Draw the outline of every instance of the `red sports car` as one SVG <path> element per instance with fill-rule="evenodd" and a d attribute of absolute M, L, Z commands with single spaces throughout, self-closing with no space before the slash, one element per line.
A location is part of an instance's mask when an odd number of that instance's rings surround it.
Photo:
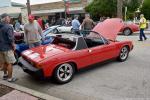
<path fill-rule="evenodd" d="M 130 35 L 135 32 L 139 31 L 139 25 L 136 24 L 130 21 L 128 22 L 124 22 L 124 24 L 120 31 L 121 32 L 126 36 Z"/>
<path fill-rule="evenodd" d="M 55 81 L 62 84 L 69 82 L 73 77 L 75 72 L 82 68 L 86 68 L 85 67 L 96 63 L 105 61 L 110 59 L 115 58 L 120 61 L 125 61 L 128 57 L 129 52 L 133 49 L 133 45 L 131 41 L 118 41 L 116 40 L 117 34 L 123 25 L 123 23 L 121 19 L 115 18 L 113 19 L 109 19 L 100 24 L 99 24 L 91 31 L 87 31 L 85 32 L 89 34 L 84 37 L 75 35 L 67 35 L 65 37 L 63 33 L 62 37 L 58 36 L 56 36 L 51 44 L 46 45 L 27 50 L 22 53 L 22 57 L 19 59 L 20 63 L 21 66 L 24 71 L 34 76 L 42 77 L 46 78 L 47 77 L 54 77 Z"/>

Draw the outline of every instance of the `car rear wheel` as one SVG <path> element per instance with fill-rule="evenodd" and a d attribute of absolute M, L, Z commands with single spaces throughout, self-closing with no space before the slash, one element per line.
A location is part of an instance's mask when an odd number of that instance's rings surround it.
<path fill-rule="evenodd" d="M 122 62 L 126 61 L 126 59 L 127 59 L 129 54 L 129 50 L 127 46 L 124 46 L 120 51 L 120 53 L 118 59 L 118 60 Z"/>
<path fill-rule="evenodd" d="M 126 37 L 127 36 L 131 35 L 132 33 L 131 29 L 127 28 L 123 31 L 123 33 Z"/>
<path fill-rule="evenodd" d="M 68 63 L 65 63 L 60 65 L 56 68 L 54 75 L 54 78 L 57 83 L 62 84 L 69 83 L 67 82 L 71 81 L 74 75 L 74 70 L 75 72 L 74 67 L 72 64 Z"/>

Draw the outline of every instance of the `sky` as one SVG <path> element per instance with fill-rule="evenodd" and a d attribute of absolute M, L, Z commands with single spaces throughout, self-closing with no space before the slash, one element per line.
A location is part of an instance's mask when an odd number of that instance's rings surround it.
<path fill-rule="evenodd" d="M 50 2 L 63 1 L 61 0 L 30 0 L 31 4 L 37 4 Z M 27 0 L 11 0 L 11 1 L 19 3 L 26 4 Z"/>

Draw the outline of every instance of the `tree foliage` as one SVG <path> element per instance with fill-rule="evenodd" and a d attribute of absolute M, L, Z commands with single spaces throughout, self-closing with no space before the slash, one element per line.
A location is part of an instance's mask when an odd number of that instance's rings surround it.
<path fill-rule="evenodd" d="M 108 16 L 113 17 L 111 16 L 116 16 L 116 9 L 117 11 L 116 7 L 117 3 L 116 0 L 111 0 L 111 3 L 110 0 L 93 0 L 93 2 L 86 7 L 85 10 L 91 14 L 94 19 L 99 19 L 100 15 L 101 17 L 104 16 Z"/>
<path fill-rule="evenodd" d="M 92 0 L 94 1 L 85 8 L 86 12 L 89 12 L 92 16 L 94 19 L 98 19 L 98 18 L 103 16 L 108 17 L 113 17 L 117 15 L 116 12 L 117 14 L 117 0 Z M 123 10 L 124 12 L 124 7 L 127 6 L 128 8 L 128 13 L 126 14 L 130 15 L 128 14 L 133 14 L 137 9 L 139 7 L 142 0 L 124 0 L 123 5 Z"/>
<path fill-rule="evenodd" d="M 141 10 L 141 13 L 143 13 L 147 19 L 150 19 L 150 0 L 144 0 Z"/>

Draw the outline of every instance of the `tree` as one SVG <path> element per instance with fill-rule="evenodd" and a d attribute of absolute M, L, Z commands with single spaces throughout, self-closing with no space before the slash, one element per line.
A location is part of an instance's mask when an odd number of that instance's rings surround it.
<path fill-rule="evenodd" d="M 144 0 L 141 10 L 141 13 L 143 13 L 147 19 L 150 19 L 150 12 L 149 14 L 150 10 L 150 0 Z"/>
<path fill-rule="evenodd" d="M 117 14 L 120 18 L 122 16 L 121 12 L 125 10 L 123 10 L 120 8 L 127 6 L 128 8 L 128 13 L 126 14 L 131 14 L 131 13 L 133 14 L 137 9 L 140 5 L 141 1 L 140 3 L 141 0 L 93 0 L 93 2 L 91 3 L 85 8 L 86 12 L 89 12 L 95 20 L 99 20 L 99 17 L 105 16 L 106 17 L 113 17 L 115 16 L 116 18 Z M 118 15 L 117 13 L 117 1 L 118 3 Z"/>
<path fill-rule="evenodd" d="M 117 16 L 118 18 L 122 18 L 123 17 L 122 12 L 123 0 L 117 0 Z"/>
<path fill-rule="evenodd" d="M 95 0 L 85 8 L 86 11 L 90 13 L 95 20 L 97 20 L 95 19 L 99 20 L 99 17 L 102 16 L 110 16 L 108 17 L 116 16 L 116 4 L 117 4 L 116 0 L 111 0 L 111 3 L 110 0 Z"/>
<path fill-rule="evenodd" d="M 126 0 L 124 3 L 124 7 L 125 5 L 128 9 L 127 15 L 128 19 L 134 18 L 133 17 L 135 13 L 136 10 L 137 12 L 137 10 L 140 6 L 141 5 L 143 0 L 127 0 L 129 1 Z"/>

